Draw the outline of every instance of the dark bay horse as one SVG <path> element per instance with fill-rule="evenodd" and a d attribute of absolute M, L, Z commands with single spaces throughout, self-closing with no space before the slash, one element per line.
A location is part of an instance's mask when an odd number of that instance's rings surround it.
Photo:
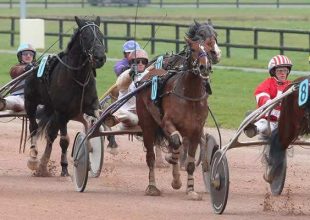
<path fill-rule="evenodd" d="M 279 171 L 279 167 L 284 166 L 284 160 L 286 160 L 286 151 L 290 144 L 296 140 L 299 136 L 310 133 L 310 104 L 309 99 L 303 107 L 299 106 L 298 103 L 299 90 L 297 89 L 292 93 L 285 97 L 283 99 L 281 103 L 281 112 L 278 123 L 278 128 L 273 131 L 271 135 L 269 146 L 266 156 L 267 168 L 263 178 L 267 181 L 271 183 Z M 291 83 L 286 89 L 287 90 L 307 78 L 310 80 L 310 76 L 298 78 Z"/>
<path fill-rule="evenodd" d="M 149 168 L 149 184 L 146 190 L 146 195 L 157 196 L 161 194 L 160 190 L 156 186 L 154 166 L 155 156 L 153 146 L 164 136 L 169 142 L 172 154 L 168 161 L 173 165 L 173 180 L 171 185 L 175 189 L 179 189 L 181 185 L 178 160 L 179 160 L 180 147 L 183 143 L 184 148 L 188 149 L 188 155 L 186 168 L 188 175 L 186 192 L 190 199 L 197 200 L 202 198 L 194 190 L 194 179 L 193 175 L 195 168 L 195 154 L 197 146 L 200 141 L 208 112 L 208 104 L 207 102 L 208 94 L 206 90 L 206 78 L 208 78 L 211 68 L 211 59 L 208 54 L 216 45 L 216 35 L 214 29 L 206 25 L 207 31 L 198 32 L 193 36 L 190 35 L 191 27 L 186 39 L 187 44 L 182 64 L 182 68 L 166 80 L 161 93 L 160 101 L 156 103 L 151 100 L 151 88 L 143 90 L 137 94 L 137 112 L 139 119 L 139 125 L 142 127 L 144 144 L 147 150 L 146 155 L 146 161 Z M 156 69 L 151 71 L 143 80 L 147 80 L 157 75 L 165 77 L 169 76 L 171 72 L 161 69 Z M 220 56 L 220 53 L 215 53 L 216 56 Z M 220 59 L 218 57 L 213 59 Z"/>
<path fill-rule="evenodd" d="M 69 176 L 68 170 L 67 151 L 69 143 L 69 138 L 67 132 L 67 122 L 72 119 L 77 119 L 83 121 L 83 113 L 94 117 L 98 116 L 99 103 L 96 88 L 95 75 L 96 77 L 96 69 L 102 67 L 106 61 L 105 48 L 103 41 L 103 35 L 99 29 L 100 21 L 99 16 L 94 20 L 88 20 L 75 17 L 78 27 L 71 39 L 65 51 L 55 56 L 50 63 L 48 70 L 42 77 L 38 77 L 35 72 L 26 79 L 25 88 L 25 108 L 30 121 L 29 127 L 31 134 L 31 139 L 30 158 L 28 162 L 28 167 L 36 171 L 37 176 L 48 176 L 47 166 L 51 153 L 53 143 L 60 130 L 60 145 L 62 150 L 61 161 L 62 171 L 60 176 Z M 37 159 L 38 150 L 36 145 L 37 136 L 44 133 L 47 143 L 44 153 L 41 158 L 40 163 Z M 38 105 L 45 106 L 39 110 L 39 123 L 36 122 L 37 110 Z"/>

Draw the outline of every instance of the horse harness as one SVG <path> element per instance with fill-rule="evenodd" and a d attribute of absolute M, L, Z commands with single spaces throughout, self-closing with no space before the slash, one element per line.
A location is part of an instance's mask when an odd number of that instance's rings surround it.
<path fill-rule="evenodd" d="M 71 70 L 80 70 L 85 66 L 87 62 L 92 62 L 93 55 L 92 54 L 94 46 L 94 43 L 92 46 L 89 50 L 85 49 L 83 45 L 84 45 L 81 38 L 80 39 L 80 44 L 84 53 L 87 55 L 88 59 L 85 60 L 81 65 L 77 67 L 71 66 L 63 61 L 63 57 L 66 56 L 66 52 L 60 52 L 60 53 L 53 56 L 49 56 L 47 61 L 45 70 L 44 71 L 43 77 L 40 78 L 45 86 L 47 93 L 50 98 L 50 89 L 49 91 L 51 73 L 52 73 L 58 62 L 56 61 L 58 61 L 67 68 Z M 96 73 L 94 69 L 91 69 L 87 74 L 84 82 L 82 82 L 74 77 L 75 76 L 71 76 L 72 80 L 78 85 L 83 88 L 82 89 L 82 94 L 80 106 L 80 112 L 82 112 L 83 102 L 85 94 L 85 89 L 90 80 L 92 73 L 95 77 Z M 94 37 L 94 38 L 98 38 L 96 33 L 95 28 L 99 28 L 99 26 L 92 22 L 87 24 L 80 28 L 80 34 L 87 27 L 93 27 L 92 30 Z"/>

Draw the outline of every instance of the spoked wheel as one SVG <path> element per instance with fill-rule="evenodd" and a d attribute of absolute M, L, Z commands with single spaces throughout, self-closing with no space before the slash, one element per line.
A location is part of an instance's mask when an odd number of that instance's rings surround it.
<path fill-rule="evenodd" d="M 227 203 L 229 188 L 229 173 L 227 159 L 225 155 L 224 154 L 220 162 L 220 159 L 222 155 L 222 150 L 217 150 L 214 155 L 211 163 L 210 186 L 211 200 L 214 211 L 217 214 L 222 214 L 225 209 Z"/>
<path fill-rule="evenodd" d="M 90 139 L 88 143 L 90 144 L 89 148 L 90 150 L 89 151 L 90 171 L 90 176 L 93 177 L 99 177 L 102 169 L 103 164 L 104 152 L 104 137 L 102 136 L 98 136 L 100 137 L 95 137 Z M 100 126 L 99 130 L 102 131 L 104 130 L 103 126 Z"/>
<path fill-rule="evenodd" d="M 87 140 L 83 141 L 86 135 L 82 132 L 78 132 L 75 138 L 73 146 L 73 155 L 72 153 L 74 163 L 73 170 L 73 181 L 75 185 L 76 191 L 81 192 L 83 192 L 86 186 L 88 180 L 89 160 L 87 142 Z"/>
<path fill-rule="evenodd" d="M 204 161 L 202 163 L 202 171 L 203 179 L 205 186 L 206 192 L 210 192 L 210 186 L 211 162 L 213 158 L 215 153 L 219 148 L 219 147 L 215 139 L 212 135 L 206 134 L 205 137 L 205 145 L 206 145 L 204 149 L 205 149 L 204 155 L 200 155 L 202 156 Z M 201 147 L 203 147 L 202 145 Z"/>
<path fill-rule="evenodd" d="M 284 186 L 286 177 L 287 163 L 287 154 L 285 154 L 283 162 L 276 168 L 275 175 L 271 183 L 270 184 L 270 188 L 273 196 L 274 195 L 279 195 L 282 193 Z"/>

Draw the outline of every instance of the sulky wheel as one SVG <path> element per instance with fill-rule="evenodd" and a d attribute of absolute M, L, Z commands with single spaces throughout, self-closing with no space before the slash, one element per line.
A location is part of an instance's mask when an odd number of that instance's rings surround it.
<path fill-rule="evenodd" d="M 73 146 L 73 154 L 72 152 L 74 166 L 73 167 L 73 181 L 75 185 L 76 191 L 81 192 L 83 192 L 86 186 L 88 178 L 89 162 L 88 149 L 87 144 L 87 140 L 83 141 L 86 135 L 82 132 L 78 132 L 75 138 Z"/>
<path fill-rule="evenodd" d="M 210 174 L 211 164 L 212 158 L 213 158 L 215 153 L 219 148 L 219 147 L 215 139 L 212 135 L 208 134 L 207 134 L 204 136 L 205 140 L 205 147 L 201 146 L 201 147 L 205 152 L 200 156 L 203 158 L 202 165 L 202 171 L 203 179 L 205 186 L 206 192 L 210 192 Z"/>
<path fill-rule="evenodd" d="M 215 152 L 211 164 L 210 182 L 210 186 L 211 200 L 214 211 L 217 214 L 222 214 L 225 209 L 227 203 L 229 188 L 229 173 L 227 160 L 225 155 L 224 154 L 221 160 L 222 161 L 219 161 L 222 155 L 222 152 L 223 151 L 219 150 Z"/>
<path fill-rule="evenodd" d="M 281 194 L 284 187 L 286 177 L 287 163 L 287 155 L 285 154 L 283 162 L 276 168 L 275 173 L 275 174 L 271 183 L 270 184 L 270 188 L 273 196 L 279 195 Z"/>
<path fill-rule="evenodd" d="M 91 177 L 99 177 L 100 175 L 103 164 L 104 152 L 104 138 L 103 136 L 99 136 L 97 137 L 91 138 L 88 143 L 90 144 L 89 149 L 89 153 L 90 169 L 90 173 Z M 102 131 L 104 130 L 103 126 L 100 126 L 99 130 Z"/>

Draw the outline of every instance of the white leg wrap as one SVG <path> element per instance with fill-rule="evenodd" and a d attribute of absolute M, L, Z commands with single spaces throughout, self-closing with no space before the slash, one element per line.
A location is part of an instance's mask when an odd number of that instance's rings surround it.
<path fill-rule="evenodd" d="M 183 140 L 182 136 L 179 131 L 175 130 L 177 131 L 172 132 L 170 136 L 172 136 L 176 134 L 179 136 L 179 141 L 180 139 L 181 144 L 183 144 Z"/>

